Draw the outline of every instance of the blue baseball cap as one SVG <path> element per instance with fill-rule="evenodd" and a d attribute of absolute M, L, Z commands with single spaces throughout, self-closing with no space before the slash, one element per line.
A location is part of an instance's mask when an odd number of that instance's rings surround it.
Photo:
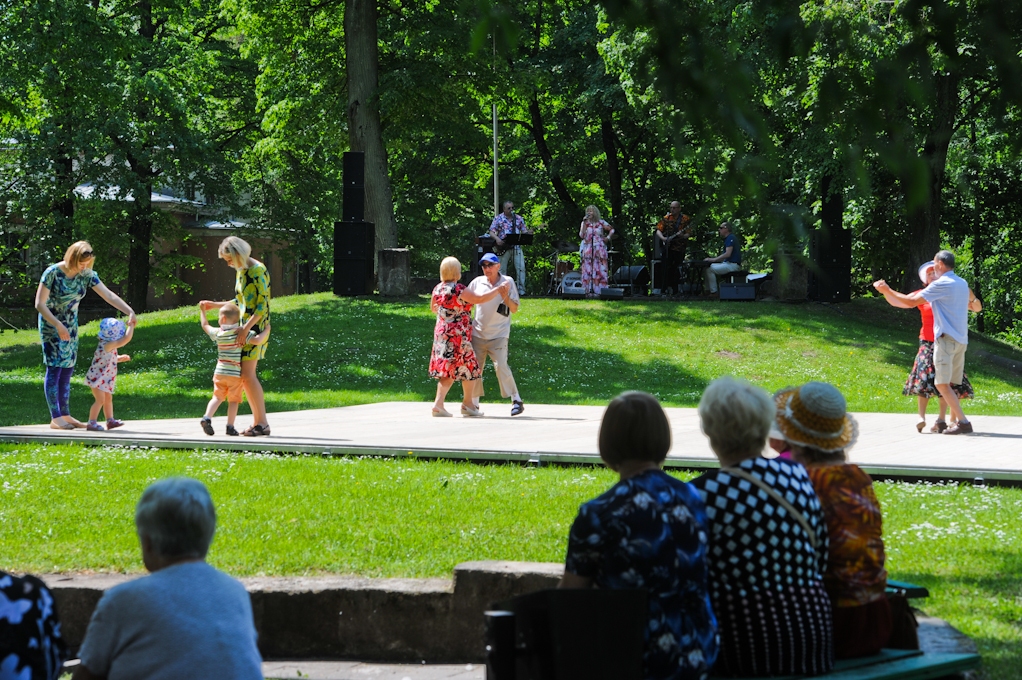
<path fill-rule="evenodd" d="M 480 259 L 479 264 L 481 265 L 487 263 L 499 264 L 499 258 L 495 254 L 491 253 L 487 253 Z"/>

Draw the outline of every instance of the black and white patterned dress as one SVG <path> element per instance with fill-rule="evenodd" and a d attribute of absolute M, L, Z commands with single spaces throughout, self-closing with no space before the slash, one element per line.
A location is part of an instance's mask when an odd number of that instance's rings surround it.
<path fill-rule="evenodd" d="M 709 574 L 710 594 L 720 631 L 721 649 L 713 674 L 724 676 L 815 675 L 829 672 L 833 666 L 833 649 L 831 607 L 822 579 L 826 564 L 828 538 L 820 504 L 804 467 L 789 460 L 757 458 L 743 461 L 738 467 L 766 483 L 802 514 L 815 536 L 810 537 L 799 521 L 777 500 L 765 490 L 723 468 L 706 473 L 692 482 L 705 502 L 710 529 Z"/>

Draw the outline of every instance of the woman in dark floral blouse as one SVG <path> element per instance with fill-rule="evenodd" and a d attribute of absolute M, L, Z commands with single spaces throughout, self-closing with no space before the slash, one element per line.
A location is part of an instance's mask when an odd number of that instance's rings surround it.
<path fill-rule="evenodd" d="M 63 663 L 67 656 L 67 648 L 63 640 L 52 594 L 41 580 L 32 576 L 16 577 L 0 571 L 0 678 L 13 678 L 33 680 L 57 680 L 63 670 Z"/>
<path fill-rule="evenodd" d="M 640 392 L 626 392 L 611 401 L 604 415 L 599 436 L 599 452 L 606 465 L 620 475 L 620 481 L 600 496 L 582 505 L 569 533 L 565 572 L 560 587 L 647 590 L 650 616 L 645 632 L 646 645 L 643 661 L 643 676 L 648 680 L 681 680 L 707 678 L 718 651 L 717 626 L 707 591 L 707 550 L 706 511 L 694 488 L 662 471 L 661 466 L 671 446 L 671 431 L 666 415 L 654 396 Z"/>

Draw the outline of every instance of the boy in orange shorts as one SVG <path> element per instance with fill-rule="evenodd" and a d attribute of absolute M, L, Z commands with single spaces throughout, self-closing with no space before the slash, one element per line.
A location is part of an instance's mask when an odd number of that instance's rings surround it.
<path fill-rule="evenodd" d="M 270 327 L 269 322 L 260 334 L 250 331 L 247 339 L 239 343 L 238 334 L 240 326 L 240 310 L 234 303 L 228 303 L 219 308 L 219 328 L 210 327 L 204 311 L 200 308 L 200 323 L 204 331 L 218 345 L 218 359 L 213 378 L 214 393 L 199 424 L 207 435 L 214 435 L 211 419 L 225 399 L 228 403 L 226 434 L 232 436 L 239 434 L 233 425 L 240 405 L 244 398 L 244 391 L 241 375 L 241 359 L 242 347 L 247 344 L 259 345 L 265 342 L 269 335 Z"/>

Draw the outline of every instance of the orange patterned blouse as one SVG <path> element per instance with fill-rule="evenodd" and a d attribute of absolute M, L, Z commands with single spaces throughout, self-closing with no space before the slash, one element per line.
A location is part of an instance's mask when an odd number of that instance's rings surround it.
<path fill-rule="evenodd" d="M 854 464 L 841 464 L 807 469 L 821 504 L 829 535 L 829 549 L 827 569 L 824 575 L 824 584 L 834 607 L 852 607 L 868 604 L 884 596 L 887 577 L 882 529 L 881 509 L 870 476 Z"/>

